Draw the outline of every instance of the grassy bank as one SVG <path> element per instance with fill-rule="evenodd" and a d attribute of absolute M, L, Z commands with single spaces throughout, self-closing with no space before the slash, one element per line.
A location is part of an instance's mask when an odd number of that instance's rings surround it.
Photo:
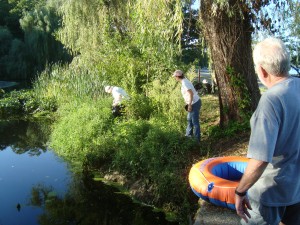
<path fill-rule="evenodd" d="M 127 111 L 124 117 L 116 119 L 112 118 L 110 110 L 111 100 L 109 96 L 102 95 L 95 98 L 75 98 L 68 102 L 60 96 L 53 97 L 54 92 L 49 90 L 52 86 L 43 89 L 43 93 L 34 91 L 26 94 L 22 101 L 15 101 L 28 106 L 26 98 L 38 105 L 44 98 L 44 105 L 55 106 L 59 109 L 49 107 L 48 111 L 55 111 L 51 114 L 54 119 L 49 144 L 59 155 L 71 163 L 77 171 L 88 171 L 100 177 L 105 177 L 117 182 L 134 197 L 140 201 L 161 208 L 170 215 L 172 219 L 179 220 L 181 224 L 188 224 L 188 216 L 192 216 L 195 212 L 197 207 L 197 198 L 190 189 L 187 177 L 192 164 L 202 159 L 224 154 L 235 142 L 247 135 L 248 130 L 245 124 L 233 124 L 226 130 L 218 128 L 219 112 L 218 98 L 214 95 L 202 95 L 201 125 L 202 140 L 200 146 L 195 140 L 184 137 L 184 132 L 186 120 L 186 114 L 181 104 L 180 94 L 175 91 L 159 97 L 159 101 L 151 96 L 146 99 L 143 95 L 133 95 L 131 102 L 126 103 Z M 22 92 L 17 94 L 13 93 L 0 100 L 5 101 L 15 99 L 23 96 Z M 167 97 L 174 96 L 174 100 L 171 104 Z M 159 84 L 152 89 L 159 91 Z M 43 108 L 35 106 L 35 111 Z M 47 105 L 45 99 L 51 99 Z M 31 114 L 36 115 L 31 109 Z M 36 93 L 40 93 L 38 99 Z M 240 154 L 232 152 L 229 154 Z"/>
<path fill-rule="evenodd" d="M 213 95 L 207 95 L 202 97 L 203 104 L 201 112 L 202 140 L 200 145 L 184 136 L 185 120 L 186 116 L 184 110 L 182 126 L 176 122 L 163 117 L 151 117 L 147 119 L 126 117 L 115 120 L 110 117 L 110 100 L 106 99 L 78 104 L 75 110 L 70 106 L 60 110 L 61 115 L 59 120 L 54 124 L 50 144 L 63 157 L 83 169 L 91 171 L 101 177 L 117 173 L 117 177 L 112 175 L 110 180 L 118 182 L 124 186 L 137 199 L 145 203 L 159 207 L 173 215 L 173 219 L 179 220 L 182 224 L 186 224 L 188 215 L 192 216 L 197 206 L 197 197 L 192 193 L 187 179 L 189 170 L 193 163 L 206 158 L 221 155 L 223 150 L 221 146 L 225 143 L 232 144 L 234 140 L 238 141 L 239 135 L 244 128 L 238 125 L 232 125 L 229 130 L 222 130 L 218 128 L 219 115 L 218 110 L 218 97 Z M 128 104 L 128 108 L 134 108 Z"/>

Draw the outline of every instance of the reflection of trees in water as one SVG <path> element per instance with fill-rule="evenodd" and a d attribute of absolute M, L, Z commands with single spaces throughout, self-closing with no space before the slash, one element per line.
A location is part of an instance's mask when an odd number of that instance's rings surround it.
<path fill-rule="evenodd" d="M 50 195 L 52 194 L 50 193 L 54 193 L 52 187 L 47 187 L 43 185 L 39 184 L 38 185 L 32 188 L 31 193 L 30 205 L 41 207 L 44 207 L 44 205 L 46 201 L 52 199 L 49 197 L 53 196 L 56 197 L 56 193 L 54 196 L 54 194 Z"/>
<path fill-rule="evenodd" d="M 46 144 L 48 140 L 49 134 L 50 136 L 49 122 L 45 121 L 25 121 L 17 120 L 15 121 L 0 121 L 0 150 L 4 149 L 8 146 L 10 146 L 14 152 L 18 154 L 22 154 L 26 152 L 32 155 L 39 155 L 43 152 L 47 151 Z"/>
<path fill-rule="evenodd" d="M 84 178 L 80 181 L 74 182 L 69 193 L 62 197 L 56 195 L 51 188 L 44 187 L 40 185 L 32 189 L 31 204 L 35 206 L 43 207 L 45 211 L 39 218 L 39 225 L 69 225 L 73 224 L 90 225 L 172 225 L 179 224 L 166 221 L 165 216 L 162 212 L 153 212 L 153 208 L 135 203 L 132 200 L 129 196 L 119 193 L 118 189 L 104 184 L 104 183 L 88 178 Z"/>

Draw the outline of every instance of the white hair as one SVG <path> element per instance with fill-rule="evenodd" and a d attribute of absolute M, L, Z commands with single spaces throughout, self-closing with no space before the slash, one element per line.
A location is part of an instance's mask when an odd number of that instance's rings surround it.
<path fill-rule="evenodd" d="M 286 48 L 286 47 L 283 42 L 279 39 L 278 38 L 270 37 L 271 38 L 267 38 L 260 42 L 256 45 L 253 51 L 253 59 L 255 66 L 259 65 L 263 68 L 269 73 L 275 76 L 288 76 L 288 75 L 290 68 L 290 55 Z"/>
<path fill-rule="evenodd" d="M 105 88 L 105 92 L 109 92 L 109 91 L 111 87 L 112 86 L 105 86 L 104 90 Z"/>

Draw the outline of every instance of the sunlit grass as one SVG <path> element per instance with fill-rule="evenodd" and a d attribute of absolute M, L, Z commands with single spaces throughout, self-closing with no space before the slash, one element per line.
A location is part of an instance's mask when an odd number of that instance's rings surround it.
<path fill-rule="evenodd" d="M 201 97 L 202 103 L 200 119 L 201 126 L 201 130 L 202 136 L 205 136 L 207 134 L 209 127 L 218 125 L 220 114 L 219 107 L 219 103 L 218 96 L 216 95 L 205 95 Z"/>

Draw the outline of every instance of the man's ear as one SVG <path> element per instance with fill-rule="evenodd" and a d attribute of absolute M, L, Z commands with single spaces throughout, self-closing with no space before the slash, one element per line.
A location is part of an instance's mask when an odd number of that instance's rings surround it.
<path fill-rule="evenodd" d="M 260 66 L 260 68 L 264 78 L 267 78 L 268 77 L 268 73 L 264 68 Z"/>

